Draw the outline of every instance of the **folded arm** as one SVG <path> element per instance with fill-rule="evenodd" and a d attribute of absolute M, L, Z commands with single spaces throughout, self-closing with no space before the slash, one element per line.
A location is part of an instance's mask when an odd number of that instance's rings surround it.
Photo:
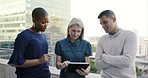
<path fill-rule="evenodd" d="M 107 54 L 103 54 L 101 59 L 106 63 L 111 65 L 114 66 L 122 68 L 127 67 L 131 67 L 129 66 L 133 65 L 134 61 L 135 63 L 135 58 L 137 50 L 137 42 L 136 35 L 134 34 L 129 34 L 126 39 L 125 42 L 122 55 L 115 55 L 115 56 Z"/>
<path fill-rule="evenodd" d="M 105 62 L 101 59 L 102 57 L 103 52 L 102 45 L 101 41 L 102 43 L 101 38 L 98 42 L 96 52 L 95 58 L 95 62 L 97 70 L 99 70 L 99 71 L 106 68 L 112 67 L 113 66 Z"/>

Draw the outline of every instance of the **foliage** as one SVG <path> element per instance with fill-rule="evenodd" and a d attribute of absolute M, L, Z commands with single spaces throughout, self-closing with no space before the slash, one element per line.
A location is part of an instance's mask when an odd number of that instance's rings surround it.
<path fill-rule="evenodd" d="M 97 68 L 96 70 L 95 62 L 92 60 L 90 60 L 91 73 L 97 73 Z"/>
<path fill-rule="evenodd" d="M 96 52 L 96 46 L 92 44 L 92 52 Z"/>
<path fill-rule="evenodd" d="M 137 65 L 136 68 L 136 72 L 137 76 L 142 76 L 142 72 L 138 67 Z"/>

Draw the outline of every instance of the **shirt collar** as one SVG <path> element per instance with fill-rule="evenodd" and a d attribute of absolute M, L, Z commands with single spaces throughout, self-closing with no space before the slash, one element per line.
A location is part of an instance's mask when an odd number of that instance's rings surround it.
<path fill-rule="evenodd" d="M 111 38 L 115 38 L 121 33 L 122 29 L 120 27 L 119 29 L 114 35 L 110 35 L 109 33 L 109 36 Z"/>
<path fill-rule="evenodd" d="M 78 45 L 80 42 L 80 38 L 76 39 L 76 42 L 72 43 L 70 40 L 70 38 L 66 38 L 67 42 L 68 40 L 68 45 Z"/>

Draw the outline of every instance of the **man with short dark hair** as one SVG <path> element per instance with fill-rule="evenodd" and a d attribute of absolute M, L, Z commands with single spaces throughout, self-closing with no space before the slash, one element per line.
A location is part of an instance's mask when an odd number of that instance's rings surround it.
<path fill-rule="evenodd" d="M 135 63 L 135 58 L 137 50 L 137 38 L 135 33 L 131 31 L 127 30 L 124 30 L 120 28 L 118 28 L 116 20 L 116 17 L 113 11 L 109 10 L 105 10 L 99 14 L 98 19 L 100 19 L 100 23 L 107 34 L 101 37 L 98 42 L 97 45 L 96 54 L 95 58 L 96 68 L 99 70 L 101 70 L 100 75 L 101 73 L 101 78 L 136 78 Z"/>

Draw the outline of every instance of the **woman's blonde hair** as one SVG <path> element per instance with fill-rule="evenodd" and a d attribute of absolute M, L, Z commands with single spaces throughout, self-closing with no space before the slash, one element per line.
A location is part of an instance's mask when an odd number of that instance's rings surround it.
<path fill-rule="evenodd" d="M 81 29 L 82 27 L 82 31 L 79 37 L 81 40 L 83 38 L 84 34 L 84 26 L 81 19 L 79 18 L 73 18 L 70 22 L 67 29 L 67 37 L 71 36 L 69 34 L 69 29 L 74 25 L 76 25 L 80 27 Z"/>

